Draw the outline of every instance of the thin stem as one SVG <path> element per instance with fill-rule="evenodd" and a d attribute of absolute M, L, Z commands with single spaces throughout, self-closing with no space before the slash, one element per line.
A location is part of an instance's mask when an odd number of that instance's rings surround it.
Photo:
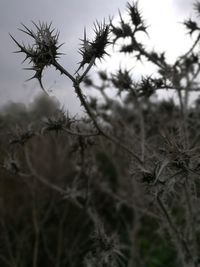
<path fill-rule="evenodd" d="M 38 173 L 37 172 L 33 166 L 29 155 L 27 147 L 25 146 L 24 150 L 26 161 L 27 164 L 32 175 L 40 182 L 49 188 L 59 193 L 64 194 L 67 192 L 60 187 L 48 181 L 48 180 Z"/>
<path fill-rule="evenodd" d="M 35 235 L 35 239 L 33 249 L 33 267 L 37 267 L 38 265 L 38 259 L 39 247 L 40 235 L 40 231 L 38 221 L 38 216 L 36 207 L 35 202 L 35 191 L 33 194 L 33 207 L 32 216 L 33 224 Z"/>
<path fill-rule="evenodd" d="M 143 112 L 140 101 L 138 101 L 137 94 L 134 90 L 133 88 L 130 88 L 132 93 L 135 104 L 139 114 L 140 130 L 141 147 L 141 159 L 144 163 L 145 153 L 145 128 Z"/>
<path fill-rule="evenodd" d="M 55 60 L 53 63 L 54 67 L 60 71 L 62 73 L 60 74 L 64 74 L 73 82 L 75 82 L 77 80 L 64 68 Z"/>
<path fill-rule="evenodd" d="M 185 58 L 192 52 L 198 43 L 200 39 L 200 34 L 199 34 L 196 39 L 192 46 L 185 54 L 180 57 L 180 59 L 184 59 Z"/>
<path fill-rule="evenodd" d="M 88 66 L 84 72 L 78 79 L 79 83 L 81 83 L 87 74 L 90 70 L 94 64 L 96 58 L 94 57 L 93 57 L 90 62 Z"/>
<path fill-rule="evenodd" d="M 63 213 L 63 215 L 61 219 L 60 219 L 58 232 L 57 241 L 57 245 L 56 258 L 56 262 L 55 267 L 60 267 L 61 265 L 62 256 L 63 244 L 63 229 L 64 231 L 63 227 L 65 222 L 66 216 L 66 209 Z"/>
<path fill-rule="evenodd" d="M 191 232 L 193 244 L 194 251 L 196 258 L 198 255 L 198 250 L 197 246 L 196 231 L 194 213 L 191 197 L 190 190 L 190 185 L 188 181 L 188 177 L 185 178 L 184 188 L 186 204 L 188 213 L 187 220 L 188 218 L 188 227 Z"/>
<path fill-rule="evenodd" d="M 8 226 L 5 221 L 4 218 L 1 221 L 1 223 L 3 227 L 3 231 L 6 245 L 7 249 L 7 252 L 9 256 L 10 260 L 10 263 L 11 261 L 13 267 L 17 267 L 16 259 L 15 258 L 14 253 L 11 242 L 9 235 Z"/>
<path fill-rule="evenodd" d="M 85 97 L 82 92 L 80 87 L 79 82 L 75 81 L 74 84 L 75 91 L 81 103 L 81 104 L 85 109 L 87 113 L 91 119 L 93 121 L 94 125 L 99 132 L 100 133 L 102 133 L 102 130 L 97 122 L 97 121 L 87 102 L 86 101 Z"/>
<path fill-rule="evenodd" d="M 138 43 L 134 43 L 136 42 L 135 41 L 132 37 L 132 41 L 134 44 L 135 45 L 137 46 L 137 50 L 150 61 L 162 69 L 165 69 L 166 67 L 166 65 L 164 65 L 160 62 L 152 57 L 151 54 L 150 54 L 144 50 L 142 46 Z"/>
<path fill-rule="evenodd" d="M 177 229 L 173 221 L 172 220 L 171 216 L 167 210 L 167 209 L 161 199 L 158 193 L 156 200 L 157 198 L 157 202 L 165 217 L 171 230 L 175 237 L 177 242 L 184 250 L 187 256 L 192 262 L 194 267 L 198 267 L 198 265 L 193 258 L 193 257 L 189 248 L 187 244 L 184 239 L 180 236 L 180 234 Z"/>

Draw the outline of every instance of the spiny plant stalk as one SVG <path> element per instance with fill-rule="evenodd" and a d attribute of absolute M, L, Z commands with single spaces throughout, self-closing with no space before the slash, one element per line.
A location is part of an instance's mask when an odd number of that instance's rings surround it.
<path fill-rule="evenodd" d="M 119 22 L 115 23 L 110 19 L 109 24 L 94 22 L 94 38 L 88 38 L 85 28 L 79 51 L 81 58 L 78 68 L 72 74 L 59 63 L 60 53 L 59 34 L 49 23 L 33 23 L 33 30 L 23 24 L 20 30 L 31 38 L 33 42 L 27 45 L 21 44 L 11 35 L 11 37 L 20 50 L 16 53 L 23 53 L 31 66 L 29 70 L 34 72 L 33 78 L 38 80 L 43 91 L 48 94 L 42 82 L 45 68 L 53 67 L 71 81 L 76 95 L 87 116 L 80 119 L 70 116 L 59 108 L 53 114 L 34 124 L 12 128 L 9 141 L 9 148 L 2 165 L 3 169 L 15 177 L 21 177 L 30 191 L 32 207 L 32 223 L 34 228 L 29 231 L 33 234 L 27 235 L 23 227 L 15 226 L 26 239 L 26 244 L 33 243 L 25 252 L 29 255 L 32 247 L 34 251 L 33 264 L 27 261 L 19 266 L 40 265 L 40 258 L 48 260 L 48 265 L 61 266 L 119 266 L 171 266 L 200 267 L 199 213 L 200 193 L 199 186 L 200 164 L 199 120 L 200 112 L 198 98 L 193 108 L 189 103 L 191 92 L 199 92 L 200 59 L 199 54 L 200 28 L 198 20 L 200 13 L 200 3 L 196 2 L 194 6 L 197 18 L 184 20 L 183 24 L 190 36 L 195 36 L 191 47 L 181 55 L 172 63 L 168 62 L 165 52 L 159 52 L 147 48 L 140 37 L 142 34 L 149 39 L 148 29 L 137 2 L 127 3 L 128 21 L 119 10 Z M 134 66 L 139 60 L 147 65 L 152 64 L 157 68 L 153 75 L 142 75 L 137 81 L 133 75 L 134 70 L 120 67 L 110 73 L 102 70 L 97 71 L 98 80 L 88 75 L 97 61 L 108 55 L 107 48 L 111 43 L 121 55 L 128 55 Z M 0 259 L 8 265 L 17 266 L 21 263 L 15 255 L 22 255 L 23 241 L 19 244 L 14 232 L 9 223 L 2 222 L 3 236 L 7 244 L 3 250 L 5 256 L 0 252 Z M 166 90 L 173 92 L 177 95 L 178 104 L 174 104 L 173 100 L 165 101 L 155 101 L 156 94 Z M 85 87 L 98 92 L 102 99 L 85 94 Z M 57 237 L 57 228 L 50 224 L 53 217 L 60 231 Z M 111 88 L 115 96 L 111 97 L 108 92 Z M 16 243 L 10 244 L 10 235 Z M 4 216 L 4 220 L 10 220 L 9 216 Z M 54 245 L 56 241 L 56 256 Z"/>

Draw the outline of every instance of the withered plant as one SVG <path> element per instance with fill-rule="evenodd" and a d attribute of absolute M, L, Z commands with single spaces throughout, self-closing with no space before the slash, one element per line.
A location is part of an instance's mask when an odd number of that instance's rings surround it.
<path fill-rule="evenodd" d="M 60 52 L 59 35 L 48 23 L 33 23 L 34 30 L 22 24 L 21 31 L 32 38 L 33 43 L 28 45 L 20 44 L 12 35 L 11 37 L 25 57 L 29 62 L 30 67 L 44 92 L 48 95 L 42 80 L 44 68 L 53 67 L 72 81 L 74 91 L 86 113 L 82 118 L 72 117 L 61 109 L 41 121 L 30 121 L 12 130 L 9 142 L 9 148 L 2 166 L 20 180 L 29 193 L 20 192 L 25 200 L 31 200 L 30 204 L 22 205 L 14 218 L 4 210 L 5 200 L 2 196 L 1 244 L 0 257 L 1 266 L 84 266 L 88 267 L 99 266 L 133 266 L 150 267 L 173 266 L 196 267 L 200 266 L 200 199 L 199 180 L 200 176 L 199 99 L 193 107 L 188 104 L 191 93 L 200 91 L 199 83 L 200 61 L 199 54 L 200 28 L 198 21 L 200 13 L 200 2 L 194 4 L 198 20 L 189 19 L 182 23 L 195 39 L 190 49 L 176 59 L 173 64 L 168 62 L 165 52 L 150 51 L 137 37 L 141 33 L 148 38 L 148 28 L 137 3 L 127 3 L 128 21 L 119 13 L 119 23 L 115 24 L 110 18 L 109 23 L 94 23 L 94 39 L 88 39 L 85 28 L 80 51 L 82 59 L 75 73 L 71 74 L 67 69 L 59 63 Z M 90 69 L 94 67 L 97 60 L 103 59 L 110 44 L 121 53 L 128 54 L 133 63 L 141 61 L 145 64 L 155 64 L 156 72 L 150 76 L 141 75 L 140 81 L 134 79 L 132 70 L 120 68 L 112 73 L 97 69 L 98 79 L 89 76 Z M 154 96 L 163 89 L 176 92 L 178 105 L 173 100 L 156 102 Z M 86 96 L 87 88 L 99 91 L 101 98 Z M 114 98 L 107 92 L 111 89 L 116 93 Z"/>

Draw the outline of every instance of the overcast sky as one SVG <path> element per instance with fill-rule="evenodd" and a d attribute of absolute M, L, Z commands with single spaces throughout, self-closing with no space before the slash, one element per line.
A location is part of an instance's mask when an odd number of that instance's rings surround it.
<path fill-rule="evenodd" d="M 8 33 L 10 33 L 20 42 L 27 39 L 22 33 L 17 30 L 21 23 L 32 27 L 31 21 L 36 21 L 53 22 L 53 26 L 57 28 L 60 32 L 60 42 L 66 42 L 61 51 L 67 54 L 62 58 L 62 63 L 72 74 L 77 67 L 80 60 L 80 56 L 77 52 L 80 42 L 79 38 L 83 37 L 84 26 L 91 35 L 94 20 L 102 21 L 105 17 L 108 21 L 109 17 L 118 16 L 118 8 L 123 13 L 126 9 L 126 0 L 33 0 L 0 0 L 0 63 L 0 106 L 8 101 L 19 102 L 31 101 L 41 91 L 38 85 L 37 81 L 25 82 L 33 73 L 22 70 L 27 64 L 20 65 L 24 57 L 20 54 L 11 53 L 16 50 L 16 46 L 10 38 Z M 184 29 L 180 22 L 185 18 L 192 16 L 192 0 L 140 0 L 139 4 L 149 27 L 151 41 L 149 41 L 155 49 L 164 50 L 168 51 L 169 60 L 173 60 L 175 56 L 186 50 L 190 43 L 185 40 Z M 73 112 L 77 110 L 78 104 L 76 97 L 74 97 L 73 89 L 70 82 L 65 78 L 59 76 L 54 70 L 50 70 L 47 74 L 45 82 L 47 89 L 52 90 L 51 94 L 53 94 Z M 111 59 L 107 58 L 103 65 L 103 68 L 111 69 L 117 64 L 118 56 Z M 132 62 L 126 63 L 131 67 Z"/>

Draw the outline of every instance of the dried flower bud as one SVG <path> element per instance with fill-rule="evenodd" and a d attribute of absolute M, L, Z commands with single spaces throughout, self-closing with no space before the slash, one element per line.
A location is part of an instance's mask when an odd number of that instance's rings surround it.
<path fill-rule="evenodd" d="M 44 121 L 45 126 L 43 127 L 42 132 L 43 133 L 47 131 L 55 131 L 57 133 L 61 131 L 66 127 L 68 122 L 67 123 L 67 118 L 63 112 L 61 111 L 60 111 L 54 116 L 52 116 L 48 118 L 45 118 Z"/>
<path fill-rule="evenodd" d="M 93 85 L 93 82 L 91 78 L 87 76 L 86 76 L 83 81 L 85 85 L 85 86 L 89 87 Z"/>
<path fill-rule="evenodd" d="M 112 24 L 112 20 L 110 23 L 112 30 L 111 28 L 112 33 L 116 36 L 115 37 L 113 41 L 114 44 L 119 38 L 124 38 L 133 36 L 132 35 L 132 30 L 130 26 L 128 25 L 130 24 L 125 23 L 122 17 L 120 12 L 119 11 L 120 21 L 120 27 L 116 27 Z"/>
<path fill-rule="evenodd" d="M 154 92 L 156 88 L 156 86 L 154 80 L 150 77 L 143 77 L 141 82 L 138 87 L 139 95 L 141 96 L 150 97 Z"/>
<path fill-rule="evenodd" d="M 94 28 L 95 36 L 95 37 L 93 41 L 89 41 L 86 36 L 86 30 L 84 30 L 84 38 L 82 41 L 83 43 L 81 49 L 79 50 L 81 55 L 82 55 L 82 60 L 78 69 L 77 72 L 86 64 L 89 64 L 92 60 L 93 59 L 99 59 L 103 58 L 104 55 L 107 54 L 105 50 L 106 47 L 109 43 L 109 39 L 108 41 L 109 35 L 109 25 L 104 24 L 106 23 L 100 24 L 97 22 L 98 23 L 94 24 L 95 30 Z"/>
<path fill-rule="evenodd" d="M 30 60 L 29 64 L 32 64 L 32 67 L 26 69 L 35 71 L 35 73 L 33 77 L 28 80 L 35 78 L 38 79 L 39 82 L 43 90 L 44 90 L 41 79 L 42 79 L 42 73 L 44 69 L 44 68 L 49 66 L 58 58 L 61 53 L 58 53 L 58 50 L 62 44 L 58 46 L 58 39 L 59 35 L 57 31 L 55 34 L 55 29 L 51 29 L 51 24 L 41 23 L 38 25 L 33 22 L 34 25 L 36 29 L 36 31 L 30 30 L 29 28 L 22 24 L 24 28 L 25 29 L 20 29 L 20 30 L 34 39 L 34 43 L 31 45 L 26 46 L 24 45 L 19 44 L 11 35 L 11 37 L 18 46 L 21 49 L 16 53 L 25 53 L 25 59 L 24 61 L 28 59 Z"/>
<path fill-rule="evenodd" d="M 134 26 L 138 27 L 138 26 L 143 24 L 143 20 L 141 14 L 138 9 L 138 5 L 137 3 L 133 3 L 132 6 L 129 2 L 127 5 L 127 6 L 129 13 L 130 16 L 133 24 Z"/>
<path fill-rule="evenodd" d="M 98 221 L 96 221 L 95 226 L 95 231 L 91 237 L 91 240 L 92 248 L 87 255 L 86 253 L 85 262 L 86 267 L 95 266 L 99 267 L 102 266 L 117 266 L 125 260 L 125 257 L 122 251 L 122 247 L 120 243 L 119 242 L 118 236 L 114 234 L 110 235 L 107 234 L 103 225 L 99 218 L 98 217 Z"/>
<path fill-rule="evenodd" d="M 107 75 L 106 71 L 99 71 L 98 74 L 101 80 L 106 81 L 108 79 L 108 75 Z"/>
<path fill-rule="evenodd" d="M 119 89 L 121 90 L 119 91 L 130 89 L 130 88 L 132 84 L 132 79 L 130 75 L 130 72 L 126 70 L 122 71 L 120 68 L 117 73 L 114 75 L 112 75 L 112 82 L 115 87 Z"/>
<path fill-rule="evenodd" d="M 196 22 L 190 19 L 187 20 L 183 22 L 185 23 L 183 23 L 189 31 L 190 34 L 192 34 L 197 30 L 199 30 L 199 28 Z"/>

